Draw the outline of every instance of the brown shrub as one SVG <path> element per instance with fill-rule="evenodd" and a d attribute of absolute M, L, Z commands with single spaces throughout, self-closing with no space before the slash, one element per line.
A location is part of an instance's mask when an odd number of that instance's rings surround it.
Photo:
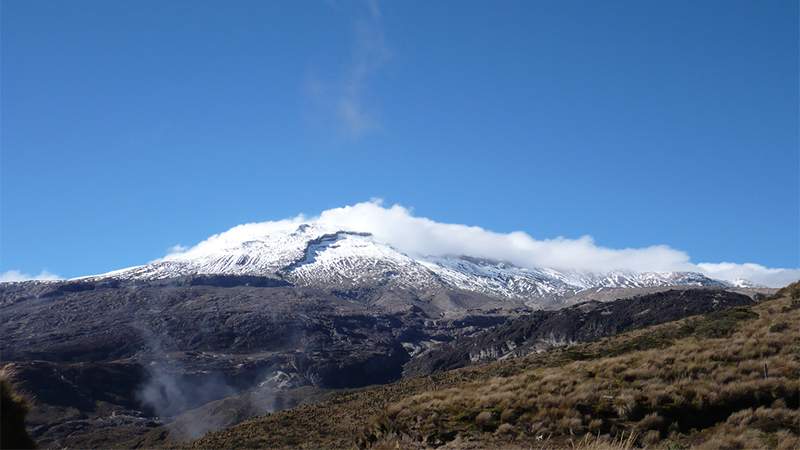
<path fill-rule="evenodd" d="M 774 324 L 769 327 L 769 331 L 773 333 L 777 333 L 782 332 L 788 329 L 789 329 L 789 324 L 785 322 L 779 322 Z"/>
<path fill-rule="evenodd" d="M 643 435 L 642 440 L 644 444 L 649 445 L 653 445 L 658 443 L 661 439 L 661 433 L 656 430 L 650 430 Z"/>
<path fill-rule="evenodd" d="M 665 426 L 665 422 L 663 418 L 656 413 L 648 413 L 642 420 L 637 423 L 637 428 L 642 431 L 653 430 L 662 430 Z"/>
<path fill-rule="evenodd" d="M 30 449 L 35 448 L 35 444 L 27 432 L 25 425 L 25 418 L 29 409 L 28 401 L 23 397 L 17 393 L 11 384 L 2 373 L 0 376 L 0 448 L 5 449 Z"/>
<path fill-rule="evenodd" d="M 748 427 L 757 429 L 766 432 L 775 432 L 781 430 L 796 430 L 800 434 L 800 411 L 783 408 L 779 407 L 775 408 L 760 407 L 756 409 L 746 409 L 733 414 L 725 422 L 735 427 Z"/>
<path fill-rule="evenodd" d="M 516 433 L 515 432 L 514 426 L 508 423 L 502 423 L 497 429 L 495 433 L 499 435 L 508 435 L 510 436 Z"/>
<path fill-rule="evenodd" d="M 714 435 L 701 444 L 697 446 L 697 450 L 718 450 L 722 449 L 731 450 L 750 450 L 766 448 L 765 443 L 761 438 L 758 432 L 751 430 L 743 430 L 738 433 L 719 433 Z"/>
<path fill-rule="evenodd" d="M 482 411 L 476 416 L 475 421 L 476 425 L 480 428 L 486 430 L 493 428 L 493 416 L 492 412 L 488 411 Z"/>

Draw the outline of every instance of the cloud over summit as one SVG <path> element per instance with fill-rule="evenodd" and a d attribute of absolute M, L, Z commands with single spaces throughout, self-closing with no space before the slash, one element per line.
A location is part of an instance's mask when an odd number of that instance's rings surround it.
<path fill-rule="evenodd" d="M 179 254 L 171 254 L 169 258 L 190 258 L 195 255 L 234 245 L 308 222 L 315 222 L 327 228 L 372 233 L 376 240 L 390 245 L 408 254 L 420 256 L 463 255 L 506 261 L 522 267 L 545 267 L 563 270 L 602 272 L 617 270 L 642 272 L 695 271 L 714 278 L 732 281 L 743 279 L 770 286 L 780 286 L 800 278 L 800 269 L 769 268 L 753 263 L 694 263 L 686 252 L 662 244 L 639 248 L 611 248 L 598 245 L 590 235 L 572 238 L 537 239 L 523 231 L 500 233 L 469 225 L 437 222 L 431 219 L 414 215 L 412 210 L 400 205 L 384 206 L 379 199 L 347 206 L 325 210 L 317 216 L 309 218 L 301 215 L 288 219 L 240 225 L 214 236 Z"/>
<path fill-rule="evenodd" d="M 16 282 L 34 280 L 45 280 L 49 281 L 62 279 L 57 275 L 53 274 L 45 270 L 36 275 L 34 275 L 16 270 L 8 270 L 8 271 L 0 273 L 0 282 Z"/>
<path fill-rule="evenodd" d="M 365 0 L 357 3 L 351 25 L 352 31 L 352 38 L 347 47 L 349 54 L 343 67 L 339 71 L 322 76 L 310 75 L 305 82 L 304 90 L 308 99 L 322 112 L 327 120 L 332 119 L 346 136 L 357 139 L 371 132 L 382 129 L 382 125 L 379 119 L 380 106 L 372 86 L 377 75 L 390 58 L 391 53 L 386 41 L 380 6 L 377 0 Z M 335 3 L 331 3 L 334 8 L 340 7 Z"/>

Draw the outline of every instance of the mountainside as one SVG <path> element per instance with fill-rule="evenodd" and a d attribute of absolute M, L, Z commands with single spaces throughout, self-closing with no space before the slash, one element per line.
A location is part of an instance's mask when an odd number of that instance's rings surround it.
<path fill-rule="evenodd" d="M 184 439 L 267 412 L 294 406 L 326 390 L 354 388 L 400 380 L 404 371 L 422 373 L 432 359 L 424 355 L 439 355 L 435 349 L 450 342 L 460 343 L 452 355 L 463 355 L 461 344 L 495 326 L 501 333 L 508 318 L 544 317 L 558 312 L 531 310 L 518 303 L 460 290 L 441 291 L 428 300 L 402 289 L 341 290 L 291 286 L 281 279 L 247 276 L 202 275 L 149 281 L 109 279 L 46 283 L 16 283 L 0 285 L 0 355 L 20 387 L 38 399 L 30 414 L 31 434 L 42 447 L 102 447 L 167 427 L 173 438 Z M 649 323 L 749 302 L 749 298 L 723 290 L 687 288 L 682 296 L 693 300 L 690 307 L 675 301 L 679 295 L 654 293 L 626 308 L 608 306 L 608 317 L 599 306 L 594 308 L 609 325 L 575 340 L 588 339 Z M 571 337 L 578 316 L 541 324 L 543 333 Z"/>
<path fill-rule="evenodd" d="M 523 300 L 528 307 L 549 308 L 561 305 L 563 301 L 581 291 L 592 288 L 638 288 L 668 286 L 706 286 L 723 287 L 729 284 L 692 272 L 638 272 L 613 271 L 602 273 L 563 271 L 547 268 L 527 269 L 504 262 L 459 255 L 430 257 L 405 254 L 386 244 L 379 242 L 371 234 L 354 231 L 329 229 L 317 224 L 305 224 L 270 228 L 261 235 L 200 246 L 146 265 L 95 276 L 90 279 L 151 280 L 200 275 L 226 275 L 270 277 L 301 287 L 335 287 L 345 289 L 406 289 L 424 297 L 443 290 L 462 290 L 497 298 Z"/>
<path fill-rule="evenodd" d="M 700 289 L 671 290 L 609 302 L 591 301 L 553 311 L 537 311 L 511 319 L 502 324 L 482 332 L 443 344 L 418 355 L 405 366 L 404 376 L 420 376 L 470 365 L 523 356 L 556 347 L 589 341 L 656 324 L 677 320 L 683 317 L 754 304 L 754 299 L 745 295 L 722 290 Z"/>
<path fill-rule="evenodd" d="M 800 283 L 766 301 L 638 330 L 591 343 L 568 346 L 518 358 L 406 379 L 389 385 L 336 394 L 322 402 L 273 413 L 203 437 L 192 444 L 192 448 L 377 448 L 525 449 L 536 448 L 627 449 L 638 447 L 662 449 L 796 449 L 800 443 L 800 354 L 796 343 L 800 340 Z M 158 444 L 158 435 L 144 445 Z"/>
<path fill-rule="evenodd" d="M 248 401 L 237 414 L 233 424 L 247 417 L 293 405 L 296 389 L 342 389 L 389 382 L 401 377 L 404 364 L 415 354 L 433 345 L 500 324 L 513 312 L 508 303 L 469 292 L 443 292 L 423 301 L 403 290 L 344 290 L 289 286 L 285 281 L 251 276 L 204 275 L 148 281 L 110 279 L 39 283 L 8 283 L 0 285 L 0 350 L 4 367 L 14 373 L 20 387 L 38 399 L 29 417 L 31 434 L 42 447 L 106 447 L 122 436 L 132 437 L 176 419 L 177 415 L 211 402 L 246 392 Z M 189 438 L 228 422 L 210 423 L 186 431 Z M 444 318 L 445 311 L 462 311 L 457 317 Z"/>

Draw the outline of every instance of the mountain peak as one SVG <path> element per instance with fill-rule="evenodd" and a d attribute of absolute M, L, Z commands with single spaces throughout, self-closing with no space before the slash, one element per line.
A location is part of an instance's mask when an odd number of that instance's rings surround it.
<path fill-rule="evenodd" d="M 239 226 L 226 233 L 214 236 L 187 251 L 173 254 L 149 264 L 97 276 L 97 278 L 138 279 L 150 280 L 199 275 L 259 276 L 280 279 L 297 286 L 344 288 L 364 288 L 401 289 L 413 291 L 421 298 L 431 298 L 443 290 L 460 290 L 479 293 L 494 298 L 522 301 L 531 307 L 540 308 L 586 289 L 601 287 L 655 287 L 677 285 L 707 286 L 723 284 L 698 273 L 688 272 L 649 272 L 613 271 L 602 273 L 557 270 L 550 268 L 523 268 L 508 262 L 467 255 L 453 256 L 422 256 L 408 254 L 378 240 L 371 233 L 327 226 L 316 222 L 270 224 L 269 228 L 256 224 Z"/>

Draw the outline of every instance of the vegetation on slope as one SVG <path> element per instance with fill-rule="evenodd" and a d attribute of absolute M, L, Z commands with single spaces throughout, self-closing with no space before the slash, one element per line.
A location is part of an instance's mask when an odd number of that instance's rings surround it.
<path fill-rule="evenodd" d="M 786 288 L 773 298 L 749 308 L 737 308 L 632 332 L 593 343 L 578 345 L 518 359 L 469 368 L 333 396 L 327 401 L 265 416 L 210 435 L 191 444 L 196 447 L 351 447 L 355 445 L 400 448 L 439 446 L 464 448 L 503 447 L 533 448 L 599 444 L 613 441 L 655 448 L 800 448 L 800 283 Z"/>
<path fill-rule="evenodd" d="M 28 402 L 25 398 L 18 394 L 12 385 L 8 380 L 4 373 L 0 373 L 0 449 L 30 449 L 35 448 L 35 443 L 28 434 L 25 425 L 25 418 L 28 412 Z"/>

